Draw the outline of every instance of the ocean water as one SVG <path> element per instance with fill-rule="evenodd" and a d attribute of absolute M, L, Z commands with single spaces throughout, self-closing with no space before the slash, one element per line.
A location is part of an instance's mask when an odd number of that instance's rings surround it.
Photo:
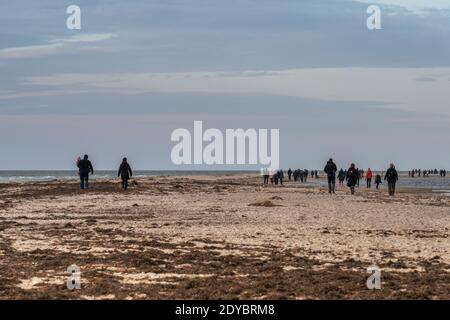
<path fill-rule="evenodd" d="M 450 176 L 442 177 L 438 175 L 434 175 L 427 177 L 419 177 L 411 178 L 407 176 L 407 173 L 400 173 L 399 182 L 398 180 L 397 186 L 411 188 L 428 189 L 434 192 L 448 194 L 450 197 Z M 314 185 L 327 186 L 327 181 L 324 179 L 314 179 L 308 178 L 308 184 Z M 360 187 L 365 187 L 366 180 L 362 179 L 360 182 Z M 384 180 L 381 186 L 387 186 L 387 182 Z M 372 187 L 374 187 L 374 179 L 372 179 Z"/>
<path fill-rule="evenodd" d="M 35 182 L 44 181 L 63 180 L 78 179 L 78 171 L 74 170 L 52 171 L 37 170 L 37 171 L 0 171 L 0 183 L 17 182 Z M 241 173 L 256 173 L 253 171 L 186 171 L 177 170 L 173 171 L 167 170 L 133 170 L 133 176 L 137 178 L 141 177 L 162 176 L 177 176 L 208 175 L 212 175 L 220 173 L 222 174 Z M 91 180 L 109 178 L 117 178 L 117 171 L 109 170 L 97 170 L 94 175 L 89 176 Z"/>

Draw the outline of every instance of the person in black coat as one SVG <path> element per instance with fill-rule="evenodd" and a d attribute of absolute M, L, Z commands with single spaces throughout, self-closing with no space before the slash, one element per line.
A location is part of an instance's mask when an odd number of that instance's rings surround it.
<path fill-rule="evenodd" d="M 80 188 L 83 189 L 87 189 L 89 186 L 89 173 L 90 173 L 94 174 L 94 170 L 92 164 L 90 160 L 88 160 L 88 155 L 84 155 L 84 159 L 77 161 L 77 165 L 79 169 L 80 183 Z"/>
<path fill-rule="evenodd" d="M 351 194 L 354 194 L 355 190 L 355 187 L 358 181 L 358 173 L 354 163 L 352 163 L 350 167 L 347 171 L 346 176 L 347 185 L 350 189 L 351 190 Z"/>
<path fill-rule="evenodd" d="M 123 158 L 123 160 L 119 168 L 118 175 L 119 176 L 121 177 L 122 181 L 122 188 L 125 190 L 127 190 L 128 186 L 128 181 L 132 175 L 132 170 L 130 166 L 127 161 L 127 158 Z"/>
<path fill-rule="evenodd" d="M 386 172 L 384 179 L 384 180 L 388 182 L 388 186 L 389 194 L 390 196 L 394 196 L 395 192 L 396 183 L 398 180 L 398 174 L 393 163 L 392 164 L 391 162 L 390 167 Z"/>
<path fill-rule="evenodd" d="M 324 166 L 324 171 L 327 175 L 328 185 L 330 195 L 332 192 L 334 195 L 335 191 L 335 185 L 337 168 L 336 164 L 335 164 L 331 158 L 330 158 L 325 167 Z"/>

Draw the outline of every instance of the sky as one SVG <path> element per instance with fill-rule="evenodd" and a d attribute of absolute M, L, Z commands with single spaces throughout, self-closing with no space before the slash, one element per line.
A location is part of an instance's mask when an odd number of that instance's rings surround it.
<path fill-rule="evenodd" d="M 108 0 L 92 1 L 21 0 L 0 1 L 0 170 L 73 170 L 76 156 L 88 153 L 97 169 L 115 169 L 123 156 L 127 156 L 134 168 L 159 170 L 238 169 L 256 169 L 258 166 L 175 166 L 169 157 L 174 144 L 169 137 L 176 128 L 193 129 L 193 120 L 202 120 L 205 128 L 263 128 L 280 130 L 280 162 L 282 167 L 321 169 L 328 158 L 333 157 L 339 166 L 346 167 L 352 162 L 363 168 L 382 169 L 393 161 L 401 171 L 413 168 L 450 168 L 450 149 L 447 144 L 450 130 L 450 1 L 446 0 L 226 0 L 145 0 L 128 1 Z M 372 3 L 381 7 L 382 30 L 367 30 L 367 8 Z M 68 30 L 66 8 L 73 3 L 81 7 L 81 30 Z"/>

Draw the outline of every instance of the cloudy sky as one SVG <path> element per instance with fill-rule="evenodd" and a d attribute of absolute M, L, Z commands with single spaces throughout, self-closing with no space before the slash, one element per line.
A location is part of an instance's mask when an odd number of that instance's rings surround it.
<path fill-rule="evenodd" d="M 450 133 L 450 0 L 226 0 L 182 0 L 92 1 L 20 0 L 0 2 L 0 146 L 2 151 L 0 170 L 29 169 L 73 169 L 76 156 L 88 153 L 98 169 L 114 169 L 122 156 L 128 156 L 136 169 L 252 169 L 256 167 L 175 167 L 170 160 L 171 132 L 177 128 L 192 129 L 194 120 L 203 120 L 205 128 L 280 128 L 280 161 L 282 166 L 318 168 L 331 156 L 343 167 L 354 161 L 361 167 L 383 168 L 393 160 L 401 170 L 416 167 L 450 167 L 450 149 L 447 144 Z M 368 4 L 379 4 L 382 10 L 382 30 L 369 31 L 366 26 Z M 81 6 L 81 30 L 67 30 L 66 25 L 66 9 L 71 3 Z"/>

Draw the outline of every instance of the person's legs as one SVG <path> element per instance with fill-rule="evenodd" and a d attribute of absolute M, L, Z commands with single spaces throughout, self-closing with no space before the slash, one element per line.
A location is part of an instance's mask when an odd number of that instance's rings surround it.
<path fill-rule="evenodd" d="M 83 191 L 84 187 L 84 176 L 82 175 L 80 175 L 80 189 L 82 189 Z"/>
<path fill-rule="evenodd" d="M 124 189 L 127 190 L 128 186 L 128 179 L 124 179 Z"/>
<path fill-rule="evenodd" d="M 84 179 L 85 183 L 84 182 L 85 189 L 88 189 L 89 187 L 89 177 L 87 174 Z"/>
<path fill-rule="evenodd" d="M 352 186 L 350 187 L 351 191 L 352 196 L 353 195 L 355 190 L 355 186 Z"/>
<path fill-rule="evenodd" d="M 335 191 L 335 185 L 336 179 L 333 175 L 332 180 L 332 192 L 334 195 Z"/>
<path fill-rule="evenodd" d="M 392 183 L 392 188 L 391 186 L 392 190 L 392 196 L 396 195 L 395 194 L 396 183 L 394 183 L 396 182 Z"/>
<path fill-rule="evenodd" d="M 331 195 L 332 189 L 332 177 L 330 176 L 327 177 L 328 183 L 328 190 Z"/>

